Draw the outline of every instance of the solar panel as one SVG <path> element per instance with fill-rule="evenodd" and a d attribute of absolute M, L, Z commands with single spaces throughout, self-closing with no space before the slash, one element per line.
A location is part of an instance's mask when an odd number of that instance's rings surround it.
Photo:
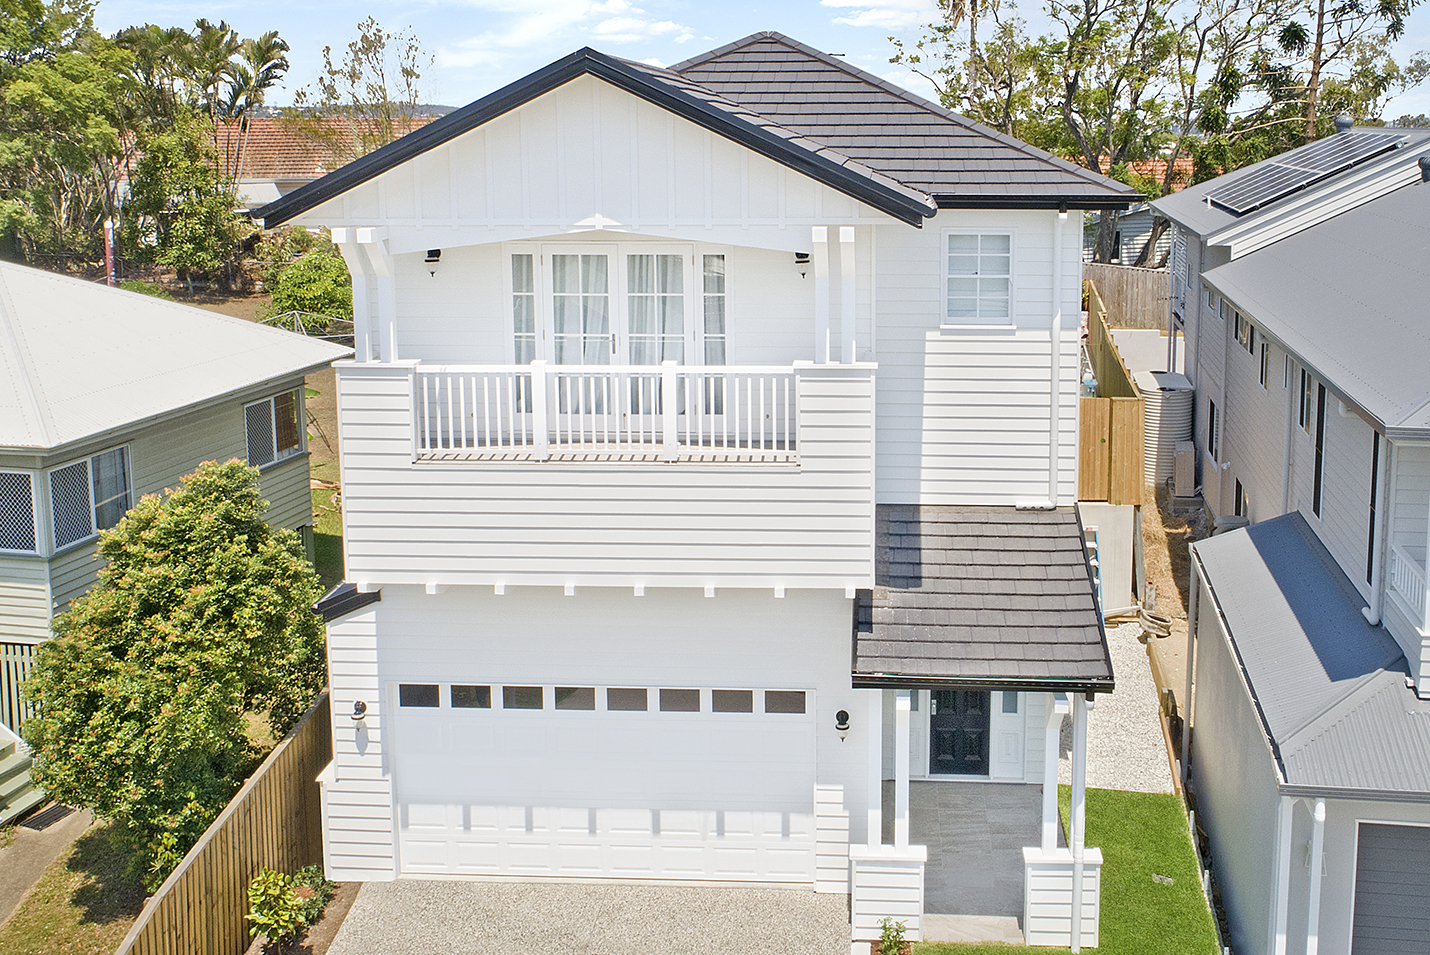
<path fill-rule="evenodd" d="M 1349 130 L 1290 151 L 1267 162 L 1255 171 L 1209 193 L 1211 202 L 1238 216 L 1251 212 L 1309 185 L 1346 170 L 1368 159 L 1394 148 L 1402 136 L 1398 133 L 1390 133 Z"/>

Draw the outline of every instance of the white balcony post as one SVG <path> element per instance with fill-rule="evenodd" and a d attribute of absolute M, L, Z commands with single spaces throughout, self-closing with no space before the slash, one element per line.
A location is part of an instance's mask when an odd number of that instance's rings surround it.
<path fill-rule="evenodd" d="M 537 359 L 530 363 L 531 378 L 532 430 L 534 453 L 537 460 L 548 460 L 550 456 L 547 398 L 546 359 Z"/>
<path fill-rule="evenodd" d="M 378 359 L 385 362 L 393 362 L 399 359 L 396 337 L 396 305 L 393 260 L 377 228 L 359 228 L 355 230 L 358 243 L 362 248 L 376 283 L 378 320 Z"/>
<path fill-rule="evenodd" d="M 855 228 L 851 226 L 839 227 L 841 278 L 841 360 L 845 363 L 852 363 L 858 360 L 857 352 L 855 308 L 856 302 L 855 261 Z"/>
<path fill-rule="evenodd" d="M 907 850 L 909 843 L 910 727 L 911 698 L 909 690 L 899 690 L 896 695 L 895 710 L 895 751 L 894 755 L 895 771 L 895 845 L 897 850 Z"/>
<path fill-rule="evenodd" d="M 353 321 L 355 345 L 355 359 L 360 362 L 368 362 L 374 360 L 373 334 L 371 325 L 370 304 L 368 289 L 368 267 L 365 254 L 358 248 L 355 229 L 339 227 L 332 230 L 332 241 L 342 255 L 350 273 L 353 293 Z"/>
<path fill-rule="evenodd" d="M 830 362 L 830 269 L 828 245 L 828 226 L 812 226 L 813 266 L 815 274 L 815 362 L 821 364 Z"/>
<path fill-rule="evenodd" d="M 677 433 L 678 395 L 677 363 L 673 360 L 667 359 L 662 362 L 661 373 L 661 409 L 663 452 L 663 459 L 669 463 L 678 460 Z"/>
<path fill-rule="evenodd" d="M 868 737 L 868 800 L 867 815 L 868 823 L 867 844 L 871 850 L 877 850 L 882 844 L 882 800 L 883 794 L 882 779 L 883 705 L 883 691 L 876 689 L 866 690 Z"/>

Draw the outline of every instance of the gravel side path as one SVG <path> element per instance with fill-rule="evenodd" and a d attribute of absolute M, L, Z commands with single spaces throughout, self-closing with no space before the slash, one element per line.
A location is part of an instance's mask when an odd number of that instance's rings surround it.
<path fill-rule="evenodd" d="M 1116 688 L 1112 694 L 1099 694 L 1089 715 L 1087 787 L 1145 792 L 1173 792 L 1173 782 L 1159 719 L 1159 704 L 1145 645 L 1140 641 L 1141 629 L 1137 623 L 1128 623 L 1107 632 L 1112 659 Z M 1071 782 L 1071 719 L 1065 717 L 1062 729 L 1059 781 L 1063 783 Z"/>
<path fill-rule="evenodd" d="M 364 884 L 329 951 L 329 955 L 415 955 L 519 952 L 523 955 L 703 955 L 848 955 L 850 942 L 846 896 L 794 890 L 621 885 L 593 883 L 526 883 L 469 881 L 407 880 Z"/>

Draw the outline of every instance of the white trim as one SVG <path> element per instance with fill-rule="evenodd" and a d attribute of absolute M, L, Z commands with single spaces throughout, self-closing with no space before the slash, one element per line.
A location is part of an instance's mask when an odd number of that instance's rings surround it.
<path fill-rule="evenodd" d="M 939 251 L 940 267 L 937 274 L 939 283 L 937 299 L 939 303 L 938 321 L 939 327 L 960 329 L 978 327 L 994 329 L 1013 328 L 1017 326 L 1017 282 L 1018 228 L 968 228 L 946 227 L 941 230 Z M 953 235 L 1006 236 L 1009 240 L 1009 270 L 1007 275 L 1009 286 L 1007 318 L 1002 321 L 981 316 L 973 319 L 957 319 L 948 317 L 948 281 L 951 277 L 948 272 L 948 238 Z M 1055 267 L 1062 267 L 1060 262 Z"/>
<path fill-rule="evenodd" d="M 258 469 L 261 475 L 268 470 L 307 452 L 306 389 L 306 378 L 292 388 L 284 389 L 254 401 L 243 404 L 242 408 L 245 443 L 245 464 Z M 261 465 L 252 465 L 251 460 L 251 449 L 248 444 L 247 412 L 249 408 L 266 403 L 268 407 L 270 431 L 273 443 L 272 451 L 275 457 Z M 295 415 L 299 441 L 297 447 L 280 456 L 277 444 L 276 411 L 275 398 L 284 394 L 295 394 Z"/>
<path fill-rule="evenodd" d="M 117 450 L 124 450 L 124 467 L 128 505 L 125 509 L 126 514 L 134 506 L 135 497 L 132 467 L 132 453 L 130 444 L 126 443 L 105 448 L 88 455 L 45 469 L 44 491 L 48 505 L 46 509 L 47 522 L 45 543 L 48 549 L 48 556 L 56 556 L 93 541 L 99 536 L 100 530 L 97 525 L 96 512 L 99 502 L 95 501 L 94 490 L 93 459 Z M 90 534 L 61 546 L 55 539 L 56 527 L 51 477 L 54 473 L 74 466 L 81 463 L 85 464 Z"/>
<path fill-rule="evenodd" d="M 39 556 L 44 553 L 39 502 L 39 491 L 36 480 L 36 472 L 27 470 L 3 469 L 0 474 L 14 474 L 27 476 L 30 480 L 30 488 L 32 527 L 35 544 L 34 549 L 28 550 L 0 547 L 0 554 L 24 556 Z"/>
<path fill-rule="evenodd" d="M 1350 906 L 1347 919 L 1347 931 L 1345 951 L 1350 952 L 1354 936 L 1357 873 L 1359 857 L 1359 841 L 1361 826 L 1365 824 L 1392 826 L 1411 826 L 1419 828 L 1430 828 L 1430 823 L 1422 822 L 1356 817 L 1352 845 L 1350 879 Z"/>

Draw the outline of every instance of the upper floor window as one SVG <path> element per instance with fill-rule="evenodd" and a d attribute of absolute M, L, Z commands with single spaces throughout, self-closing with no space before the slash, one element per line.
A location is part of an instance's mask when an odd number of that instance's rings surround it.
<path fill-rule="evenodd" d="M 1011 315 L 1012 261 L 1012 236 L 1007 234 L 955 234 L 947 234 L 946 274 L 946 320 L 953 323 L 974 322 L 1007 322 Z"/>
<path fill-rule="evenodd" d="M 1240 346 L 1250 354 L 1255 354 L 1255 330 L 1250 321 L 1237 310 L 1233 309 L 1235 338 Z"/>
<path fill-rule="evenodd" d="M 1314 390 L 1314 379 L 1303 367 L 1300 371 L 1300 390 L 1298 412 L 1298 425 L 1309 435 L 1312 431 L 1312 414 Z"/>
<path fill-rule="evenodd" d="M 703 313 L 704 335 L 704 364 L 718 366 L 727 364 L 727 335 L 725 254 L 705 254 L 703 258 Z"/>
<path fill-rule="evenodd" d="M 1220 318 L 1219 299 L 1215 291 L 1208 287 L 1204 287 L 1207 307 Z"/>
<path fill-rule="evenodd" d="M 131 506 L 128 449 L 122 446 L 49 472 L 49 480 L 54 543 L 56 550 L 93 537 L 99 531 L 114 527 Z"/>
<path fill-rule="evenodd" d="M 1265 390 L 1268 386 L 1269 368 L 1269 344 L 1263 339 L 1260 344 L 1259 383 Z"/>
<path fill-rule="evenodd" d="M 37 538 L 34 508 L 34 490 L 31 475 L 24 472 L 0 472 L 0 550 L 33 553 L 37 551 Z"/>
<path fill-rule="evenodd" d="M 303 435 L 300 416 L 301 400 L 301 389 L 287 391 L 245 406 L 245 419 L 247 458 L 249 465 L 260 468 L 291 457 L 301 452 Z"/>
<path fill-rule="evenodd" d="M 1217 407 L 1214 402 L 1209 400 L 1208 404 L 1207 443 L 1207 451 L 1213 460 L 1219 460 L 1218 421 Z"/>

